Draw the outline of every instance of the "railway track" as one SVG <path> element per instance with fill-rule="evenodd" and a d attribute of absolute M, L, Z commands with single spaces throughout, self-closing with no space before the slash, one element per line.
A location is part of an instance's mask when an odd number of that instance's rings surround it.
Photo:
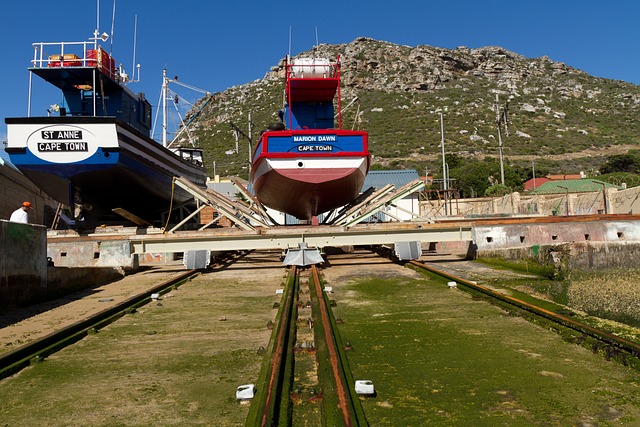
<path fill-rule="evenodd" d="M 373 329 L 389 343 L 389 348 L 402 342 L 401 348 L 410 349 L 405 352 L 390 351 L 391 358 L 384 359 L 385 348 L 367 352 L 367 338 L 355 333 L 353 328 L 363 317 L 346 316 L 348 311 L 351 315 L 358 306 L 352 305 L 346 293 L 342 278 L 357 275 L 366 276 L 377 270 L 380 277 L 392 280 L 405 272 L 410 277 L 421 279 L 419 274 L 388 262 L 380 263 L 377 257 L 368 252 L 359 256 L 331 259 L 331 266 L 324 272 L 340 299 L 336 310 L 337 316 L 346 320 L 343 324 L 334 318 L 332 294 L 325 286 L 325 279 L 316 268 L 290 270 L 282 283 L 282 267 L 276 259 L 273 263 L 276 267 L 266 267 L 267 263 L 262 257 L 254 257 L 251 264 L 235 265 L 236 269 L 224 267 L 210 273 L 211 281 L 215 278 L 217 286 L 207 285 L 201 289 L 215 289 L 215 293 L 207 293 L 207 301 L 215 297 L 226 303 L 233 300 L 246 301 L 253 290 L 259 286 L 260 299 L 256 299 L 254 316 L 259 321 L 247 324 L 251 329 L 258 325 L 264 338 L 262 350 L 250 349 L 252 357 L 243 358 L 241 364 L 256 361 L 251 375 L 231 374 L 233 369 L 228 362 L 239 358 L 238 348 L 250 344 L 257 345 L 254 338 L 242 338 L 229 346 L 229 359 L 213 357 L 231 335 L 225 335 L 208 349 L 195 345 L 198 353 L 205 354 L 203 368 L 192 379 L 189 374 L 191 367 L 185 367 L 176 377 L 169 377 L 173 383 L 184 376 L 188 377 L 184 382 L 194 382 L 196 378 L 205 377 L 216 382 L 215 388 L 208 386 L 190 394 L 201 397 L 203 409 L 215 398 L 222 402 L 214 411 L 199 419 L 207 419 L 211 425 L 237 425 L 243 422 L 248 426 L 301 425 L 362 426 L 379 422 L 381 416 L 397 417 L 397 425 L 414 425 L 396 414 L 410 411 L 415 402 L 398 394 L 393 383 L 397 380 L 404 390 L 415 390 L 415 395 L 429 403 L 417 405 L 425 412 L 419 415 L 427 417 L 430 408 L 445 409 L 458 416 L 469 408 L 477 408 L 472 405 L 456 411 L 456 401 L 447 401 L 446 406 L 437 400 L 439 396 L 433 391 L 437 385 L 444 394 L 447 388 L 429 381 L 440 381 L 450 388 L 456 383 L 450 379 L 455 367 L 464 362 L 457 359 L 453 362 L 440 360 L 429 368 L 428 362 L 438 351 L 431 352 L 429 345 L 437 343 L 434 328 L 426 329 L 425 325 L 440 323 L 444 315 L 435 306 L 419 310 L 390 333 L 385 333 L 387 316 L 365 316 L 372 319 L 372 325 L 359 330 Z M 593 341 L 601 349 L 605 346 L 626 357 L 630 366 L 637 358 L 637 344 L 630 342 L 619 342 L 616 337 L 603 331 L 606 340 L 600 340 L 598 330 L 568 317 L 540 308 L 541 316 L 532 304 L 497 292 L 486 287 L 432 268 L 427 264 L 412 262 L 407 265 L 414 269 L 424 269 L 457 283 L 457 287 L 513 311 L 520 311 L 529 317 L 537 317 L 547 325 L 556 325 L 571 334 L 574 341 Z M 213 306 L 201 312 L 214 318 L 201 335 L 211 342 L 217 334 L 234 325 L 255 307 L 249 304 L 234 312 L 225 305 L 220 312 Z M 411 301 L 415 307 L 431 299 L 419 300 L 424 295 L 446 294 L 453 304 L 452 310 L 470 299 L 443 289 L 443 281 L 430 281 L 435 286 L 420 284 Z M 359 370 L 376 382 L 380 395 L 373 399 L 364 399 L 356 394 L 349 360 L 355 373 Z M 238 385 L 246 382 L 256 382 L 256 394 L 248 406 L 238 405 L 230 396 Z M 248 269 L 254 272 L 255 282 L 230 295 L 223 293 L 224 287 L 218 287 L 226 277 L 233 280 L 228 289 L 234 286 L 237 275 L 249 276 Z M 148 319 L 139 319 L 136 329 L 146 333 L 140 341 L 151 342 L 160 335 L 149 335 L 149 331 L 162 331 L 160 325 L 143 326 Z M 179 404 L 167 409 L 167 413 L 177 413 L 186 400 L 180 400 L 176 391 L 190 388 L 192 384 L 181 384 L 164 397 L 178 400 Z M 394 375 L 386 377 L 387 381 L 379 381 L 382 375 L 375 370 L 382 365 L 394 366 Z M 144 402 L 140 390 L 147 391 L 152 387 L 143 382 L 136 382 L 132 394 Z M 186 295 L 167 299 L 163 308 L 149 307 L 164 311 L 177 305 Z M 346 339 L 350 340 L 357 351 L 350 352 L 345 349 L 348 345 L 337 331 L 337 322 Z M 20 360 L 27 364 L 47 355 L 33 354 Z M 388 313 L 394 313 L 394 302 L 388 294 L 383 300 L 385 304 L 389 303 Z M 509 379 L 499 384 L 498 392 L 511 387 L 512 374 Z M 510 324 L 509 316 L 499 314 L 496 324 Z M 456 352 L 467 337 L 463 332 L 463 338 L 450 345 Z M 411 363 L 395 365 L 396 360 L 411 357 Z M 274 284 L 282 288 L 282 295 L 273 295 Z M 182 343 L 185 328 L 181 326 L 176 329 Z M 152 398 L 161 399 L 164 395 L 153 389 Z M 271 319 L 268 324 L 272 331 L 264 328 L 265 315 Z M 399 316 L 404 316 L 407 305 L 403 303 Z M 124 309 L 114 314 L 115 319 L 128 311 Z M 552 322 L 551 317 L 557 314 L 561 323 Z M 91 333 L 91 329 L 103 326 L 89 326 L 83 334 Z M 489 381 L 495 376 L 487 374 L 481 381 Z M 412 371 L 408 377 L 403 377 L 403 369 Z M 227 413 L 234 414 L 233 422 L 228 422 Z M 168 340 L 164 337 L 148 350 Z M 17 388 L 20 376 L 11 379 Z M 163 291 L 152 289 L 144 293 L 149 297 L 150 293 Z M 398 335 L 409 335 L 405 343 Z M 207 273 L 191 283 L 206 279 Z M 481 316 L 466 320 L 480 322 Z M 498 311 L 484 304 L 473 304 L 479 306 Z M 149 425 L 153 424 L 158 419 L 147 419 Z M 241 335 L 240 329 L 228 333 Z M 516 395 L 524 389 L 514 387 Z M 180 317 L 188 317 L 187 312 L 180 312 Z M 540 331 L 527 325 L 539 336 Z M 453 316 L 447 314 L 445 320 L 450 321 Z M 446 340 L 442 348 L 446 351 L 448 345 Z M 589 388 L 587 394 L 590 398 L 593 388 Z M 468 399 L 472 402 L 475 396 L 468 395 Z M 462 381 L 471 380 L 465 374 Z M 441 419 L 439 414 L 429 419 Z M 505 330 L 499 336 L 509 335 Z M 366 260 L 373 265 L 367 268 Z M 502 372 L 501 368 L 494 371 L 498 374 Z M 184 417 L 194 417 L 191 412 Z M 474 372 L 471 366 L 466 372 Z M 148 379 L 160 374 L 153 373 Z M 423 351 L 423 355 L 412 356 Z M 271 310 L 272 303 L 277 310 Z M 529 405 L 522 408 L 536 408 Z M 267 276 L 271 268 L 274 272 Z M 260 362 L 262 367 L 258 376 Z M 519 345 L 518 350 L 526 347 Z M 487 372 L 493 372 L 489 366 Z M 176 285 L 167 284 L 168 288 Z M 133 321 L 133 316 L 126 318 Z"/>
<path fill-rule="evenodd" d="M 640 344 L 633 342 L 609 332 L 572 319 L 564 315 L 494 290 L 465 279 L 437 269 L 418 261 L 409 261 L 409 265 L 427 271 L 455 282 L 456 286 L 463 290 L 485 298 L 492 303 L 499 305 L 508 310 L 516 312 L 538 323 L 543 323 L 563 335 L 566 340 L 587 346 L 596 351 L 602 351 L 608 359 L 613 358 L 628 366 L 640 369 Z"/>
<path fill-rule="evenodd" d="M 271 347 L 272 355 L 264 366 L 258 384 L 265 384 L 264 389 L 258 391 L 247 418 L 246 426 L 305 425 L 359 426 L 368 425 L 354 387 L 343 344 L 336 327 L 331 308 L 332 302 L 328 296 L 317 268 L 313 266 L 308 270 L 301 270 L 295 267 L 290 270 L 278 316 Z"/>
<path fill-rule="evenodd" d="M 90 333 L 102 328 L 128 313 L 134 312 L 136 308 L 151 302 L 153 294 L 161 295 L 178 286 L 199 273 L 195 270 L 187 270 L 155 285 L 144 291 L 130 297 L 123 301 L 69 325 L 61 328 L 21 346 L 9 352 L 0 355 L 0 379 L 12 375 L 33 363 L 38 363 L 48 356 L 81 339 Z"/>
<path fill-rule="evenodd" d="M 331 308 L 332 302 L 324 288 L 319 272 L 315 266 L 307 270 L 292 269 L 286 287 L 272 346 L 272 355 L 257 384 L 264 384 L 264 390 L 259 388 L 246 421 L 246 426 L 299 425 L 334 425 L 345 426 L 368 425 L 361 403 L 353 387 L 354 380 L 349 368 L 344 345 L 337 330 Z M 422 262 L 412 261 L 408 265 L 417 269 L 428 271 L 455 283 L 458 288 L 481 297 L 510 311 L 515 312 L 561 333 L 565 339 L 602 351 L 607 355 L 613 355 L 625 365 L 640 367 L 640 346 L 636 343 L 517 298 L 506 295 L 476 283 L 433 268 Z M 314 381 L 300 379 L 311 370 L 318 376 Z M 308 359 L 312 359 L 315 366 L 311 369 Z M 312 330 L 312 337 L 307 333 L 306 329 Z M 314 412 L 310 407 L 321 408 Z"/>

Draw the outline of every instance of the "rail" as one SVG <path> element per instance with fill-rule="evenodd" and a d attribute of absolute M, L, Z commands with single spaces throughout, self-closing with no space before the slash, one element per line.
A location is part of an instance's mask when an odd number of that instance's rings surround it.
<path fill-rule="evenodd" d="M 290 270 L 273 334 L 271 353 L 264 365 L 258 382 L 265 385 L 257 388 L 257 394 L 252 403 L 245 425 L 250 426 L 326 425 L 337 426 L 363 426 L 368 425 L 358 397 L 349 385 L 353 381 L 331 310 L 331 305 L 325 292 L 317 269 L 314 265 L 310 270 L 309 289 L 311 300 L 311 318 L 298 319 L 304 305 L 298 300 L 301 293 L 300 278 L 302 270 L 294 266 Z M 293 397 L 302 386 L 299 378 L 307 376 L 295 370 L 297 364 L 305 355 L 301 352 L 305 348 L 312 355 L 317 371 L 317 385 L 311 387 L 318 390 L 313 397 L 313 406 L 321 406 L 320 415 L 311 415 L 299 404 L 293 404 Z M 297 328 L 297 324 L 308 324 L 313 331 L 315 347 L 303 347 Z M 305 373 L 311 368 L 303 362 Z"/>
<path fill-rule="evenodd" d="M 454 281 L 459 285 L 463 285 L 461 289 L 482 294 L 499 303 L 506 308 L 515 308 L 535 317 L 542 318 L 575 332 L 579 333 L 583 337 L 587 337 L 591 338 L 597 342 L 605 343 L 625 355 L 624 360 L 624 364 L 634 365 L 640 368 L 640 344 L 633 342 L 611 333 L 585 324 L 570 318 L 516 298 L 509 296 L 473 282 L 453 275 L 434 268 L 418 261 L 410 261 L 409 264 Z"/>

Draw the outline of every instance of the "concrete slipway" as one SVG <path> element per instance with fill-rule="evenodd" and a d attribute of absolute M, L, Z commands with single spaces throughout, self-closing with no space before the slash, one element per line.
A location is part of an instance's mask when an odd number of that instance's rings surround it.
<path fill-rule="evenodd" d="M 11 223 L 0 219 L 0 298 L 5 306 L 24 305 L 44 300 L 121 277 L 125 274 L 136 271 L 140 263 L 173 261 L 172 253 L 190 249 L 236 250 L 261 248 L 284 249 L 298 241 L 315 242 L 321 247 L 332 246 L 391 244 L 395 241 L 422 241 L 422 248 L 457 254 L 464 258 L 485 257 L 500 257 L 514 259 L 533 258 L 542 263 L 560 265 L 564 268 L 590 269 L 635 266 L 640 258 L 640 215 L 590 215 L 582 216 L 507 218 L 450 221 L 433 224 L 410 222 L 405 223 L 360 225 L 346 229 L 342 227 L 311 228 L 283 227 L 275 231 L 242 232 L 228 229 L 219 229 L 177 233 L 169 235 L 145 229 L 121 229 L 83 235 L 72 233 L 47 235 L 45 226 Z"/>

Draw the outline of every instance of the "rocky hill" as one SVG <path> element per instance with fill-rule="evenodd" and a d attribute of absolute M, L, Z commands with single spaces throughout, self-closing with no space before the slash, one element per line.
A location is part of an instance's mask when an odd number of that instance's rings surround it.
<path fill-rule="evenodd" d="M 582 171 L 593 176 L 608 155 L 624 153 L 640 144 L 640 87 L 629 83 L 590 76 L 584 72 L 546 57 L 528 58 L 499 47 L 466 48 L 460 47 L 453 50 L 429 46 L 410 47 L 360 37 L 351 43 L 338 45 L 321 45 L 298 56 L 342 57 L 342 107 L 356 100 L 343 114 L 343 127 L 368 130 L 374 168 L 413 168 L 439 175 L 441 170 L 440 112 L 444 118 L 446 152 L 478 159 L 498 156 L 498 140 L 496 120 L 496 105 L 508 111 L 507 129 L 502 129 L 503 151 L 506 164 L 524 166 L 534 164 L 553 173 L 575 173 Z M 284 79 L 282 61 L 266 73 L 264 78 L 217 93 L 198 118 L 196 131 L 200 147 L 204 148 L 210 176 L 216 174 L 248 177 L 249 141 L 240 133 L 237 152 L 232 124 L 249 135 L 248 117 L 251 113 L 251 135 L 254 143 L 260 131 L 277 121 L 276 111 L 283 105 Z"/>

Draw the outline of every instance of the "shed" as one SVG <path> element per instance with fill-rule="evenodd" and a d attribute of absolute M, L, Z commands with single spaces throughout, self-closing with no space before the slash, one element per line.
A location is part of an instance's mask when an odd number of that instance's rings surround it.
<path fill-rule="evenodd" d="M 376 170 L 370 171 L 365 180 L 362 190 L 363 192 L 372 187 L 379 189 L 388 184 L 394 185 L 396 190 L 420 178 L 420 176 L 416 170 Z M 390 214 L 388 216 L 381 212 L 372 217 L 373 220 L 383 222 L 394 220 L 393 217 L 397 218 L 403 221 L 410 221 L 413 217 L 409 212 L 420 215 L 419 196 L 416 192 L 408 195 L 397 203 L 401 209 L 392 206 L 386 211 Z"/>

